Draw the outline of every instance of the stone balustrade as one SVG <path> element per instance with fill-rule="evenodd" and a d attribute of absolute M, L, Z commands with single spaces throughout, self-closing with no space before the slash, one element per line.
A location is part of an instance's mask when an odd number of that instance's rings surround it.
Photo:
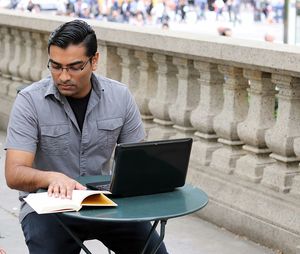
<path fill-rule="evenodd" d="M 183 137 L 193 137 L 194 141 L 188 177 L 188 181 L 206 191 L 211 199 L 206 209 L 199 212 L 199 216 L 270 247 L 282 250 L 286 253 L 296 254 L 300 244 L 300 121 L 300 47 L 226 38 L 129 27 L 121 24 L 102 23 L 98 21 L 89 21 L 97 33 L 99 50 L 101 54 L 98 73 L 123 82 L 128 86 L 134 95 L 144 121 L 148 140 Z M 6 128 L 10 110 L 16 94 L 16 88 L 23 84 L 28 84 L 47 75 L 47 38 L 53 29 L 69 19 L 65 17 L 35 16 L 0 10 L 0 127 Z"/>

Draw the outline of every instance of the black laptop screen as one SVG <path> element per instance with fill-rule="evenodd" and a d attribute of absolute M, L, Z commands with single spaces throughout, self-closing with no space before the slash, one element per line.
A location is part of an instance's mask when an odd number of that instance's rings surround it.
<path fill-rule="evenodd" d="M 169 191 L 177 187 L 183 186 L 185 182 L 190 155 L 192 142 L 192 139 L 177 139 L 175 140 L 156 141 L 130 144 L 122 144 L 117 146 L 115 156 L 114 175 L 112 181 L 112 191 L 120 194 L 124 193 L 127 196 L 148 194 L 160 192 Z"/>

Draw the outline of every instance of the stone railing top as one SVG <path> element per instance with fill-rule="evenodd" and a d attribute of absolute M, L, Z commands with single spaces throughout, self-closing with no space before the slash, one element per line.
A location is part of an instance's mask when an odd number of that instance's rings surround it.
<path fill-rule="evenodd" d="M 135 27 L 123 24 L 103 22 L 95 20 L 88 20 L 95 30 L 99 39 L 99 43 L 137 49 L 152 52 L 182 57 L 197 60 L 202 60 L 222 64 L 229 64 L 234 66 L 252 69 L 275 73 L 281 73 L 287 75 L 300 76 L 298 65 L 300 62 L 300 47 L 288 45 L 239 39 L 217 36 L 170 31 L 146 27 Z M 71 17 L 44 15 L 40 14 L 36 15 L 8 10 L 0 9 L 0 26 L 7 26 L 16 27 L 23 29 L 48 33 L 52 31 L 59 25 L 64 22 L 71 20 Z"/>

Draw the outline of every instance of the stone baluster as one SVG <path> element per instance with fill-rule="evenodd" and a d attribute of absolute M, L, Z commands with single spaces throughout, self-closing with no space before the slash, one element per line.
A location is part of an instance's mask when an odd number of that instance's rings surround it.
<path fill-rule="evenodd" d="M 214 129 L 218 136 L 218 140 L 223 146 L 214 152 L 213 152 L 210 166 L 218 170 L 229 174 L 233 172 L 236 166 L 236 161 L 246 153 L 242 149 L 243 142 L 239 138 L 237 131 L 237 125 L 245 119 L 248 111 L 247 91 L 246 91 L 248 84 L 247 80 L 243 76 L 243 71 L 239 68 L 228 66 L 219 66 L 219 71 L 224 74 L 225 78 L 224 89 L 224 104 L 221 113 L 216 116 L 214 120 Z"/>
<path fill-rule="evenodd" d="M 5 38 L 4 34 L 1 33 L 1 28 L 0 30 L 0 45 L 4 45 L 4 38 Z M 4 46 L 0 47 L 0 56 L 3 56 L 4 54 L 4 47 L 2 47 Z M 1 75 L 1 69 L 0 71 L 0 77 Z"/>
<path fill-rule="evenodd" d="M 200 87 L 200 100 L 198 105 L 196 109 L 192 111 L 191 116 L 191 123 L 193 127 L 197 130 L 195 134 L 196 139 L 193 144 L 192 157 L 193 159 L 202 165 L 208 165 L 211 161 L 211 157 L 213 152 L 221 146 L 221 144 L 217 142 L 217 136 L 213 128 L 213 121 L 215 116 L 221 111 L 223 104 L 223 90 L 224 76 L 219 72 L 216 64 L 196 61 L 194 63 L 195 68 L 200 72 L 200 77 L 198 80 Z"/>
<path fill-rule="evenodd" d="M 151 112 L 154 117 L 154 122 L 166 126 L 170 125 L 174 125 L 170 118 L 169 113 L 169 109 L 170 105 L 174 103 L 177 96 L 177 80 L 176 75 L 177 71 L 175 67 L 172 63 L 172 58 L 164 55 L 154 54 L 153 59 L 157 65 L 157 72 L 158 78 L 157 85 L 157 89 L 155 97 L 151 99 L 149 103 L 149 107 Z"/>
<path fill-rule="evenodd" d="M 9 64 L 13 56 L 12 45 L 12 37 L 10 29 L 6 27 L 0 27 L 0 32 L 2 36 L 3 37 L 1 46 L 3 49 L 3 55 L 1 56 L 0 63 L 1 78 L 0 79 L 0 93 L 6 95 L 8 94 L 8 87 L 11 82 L 11 76 L 9 70 Z"/>
<path fill-rule="evenodd" d="M 259 182 L 262 178 L 264 168 L 275 161 L 268 156 L 271 152 L 267 147 L 265 141 L 265 132 L 274 125 L 275 121 L 275 93 L 276 95 L 275 86 L 271 80 L 271 74 L 262 72 L 257 70 L 244 70 L 244 77 L 250 81 L 250 88 L 248 89 L 249 99 L 249 111 L 246 120 L 238 125 L 238 134 L 240 138 L 245 144 L 242 148 L 248 153 L 237 161 L 235 173 L 245 179 L 255 182 Z"/>
<path fill-rule="evenodd" d="M 138 67 L 138 62 L 136 58 L 134 56 L 134 52 L 135 51 L 124 48 L 117 48 L 117 53 L 121 58 L 121 64 L 120 64 L 122 69 L 121 82 L 127 85 L 133 94 L 134 94 L 138 86 L 139 74 L 137 67 Z"/>
<path fill-rule="evenodd" d="M 115 47 L 109 46 L 105 44 L 105 42 L 100 41 L 102 42 L 98 42 L 98 50 L 100 54 L 100 58 L 98 64 L 97 73 L 106 77 L 119 81 L 121 81 L 122 74 L 122 70 L 120 67 L 121 58 L 120 57 L 117 53 L 117 48 Z"/>
<path fill-rule="evenodd" d="M 0 100 L 1 104 L 0 109 L 0 129 L 6 130 L 8 122 L 13 100 L 14 99 L 8 96 L 8 91 L 9 87 L 12 82 L 10 73 L 9 68 L 9 64 L 13 57 L 13 51 L 14 45 L 12 44 L 13 40 L 10 29 L 6 27 L 0 27 L 0 44 L 3 51 L 2 52 L 0 60 Z M 16 94 L 15 92 L 14 98 Z"/>
<path fill-rule="evenodd" d="M 10 30 L 6 27 L 1 27 L 0 30 L 1 38 L 2 36 L 1 42 L 1 46 L 3 54 L 1 55 L 0 64 L 0 72 L 1 74 L 0 79 L 1 93 L 5 96 L 7 95 L 8 87 L 8 86 L 11 82 L 10 75 L 8 68 L 9 62 L 11 60 L 12 56 L 11 46 L 11 42 L 12 36 L 11 38 Z"/>
<path fill-rule="evenodd" d="M 1 46 L 3 49 L 3 56 L 1 56 L 0 63 L 0 67 L 1 75 L 3 79 L 1 82 L 2 86 L 3 86 L 5 82 L 7 86 L 8 81 L 10 84 L 11 80 L 10 81 L 11 76 L 9 70 L 9 64 L 12 58 L 13 58 L 12 43 L 12 38 L 11 31 L 9 28 L 5 27 L 1 27 L 0 30 L 3 37 L 3 44 L 1 44 Z"/>
<path fill-rule="evenodd" d="M 97 66 L 96 73 L 106 77 L 108 77 L 108 49 L 105 43 L 105 42 L 100 41 L 100 43 L 98 40 L 97 46 L 97 50 L 99 53 L 99 57 Z"/>
<path fill-rule="evenodd" d="M 17 89 L 22 85 L 22 80 L 19 73 L 19 69 L 24 59 L 24 53 L 23 55 L 24 49 L 24 41 L 19 30 L 17 29 L 11 29 L 11 34 L 13 38 L 12 44 L 14 55 L 9 64 L 8 68 L 11 75 L 12 82 L 9 84 L 8 91 L 8 95 L 12 97 L 16 96 Z"/>
<path fill-rule="evenodd" d="M 272 74 L 272 80 L 277 86 L 279 90 L 278 99 L 278 109 L 276 122 L 274 126 L 266 132 L 266 137 L 265 137 L 267 145 L 272 152 L 270 156 L 277 162 L 265 168 L 263 173 L 262 184 L 263 184 L 274 190 L 282 192 L 288 192 L 291 187 L 293 177 L 300 174 L 299 164 L 300 158 L 296 156 L 294 149 L 294 142 L 295 138 L 300 136 L 300 79 L 289 76 L 277 74 Z"/>
<path fill-rule="evenodd" d="M 41 78 L 44 78 L 51 74 L 47 66 L 49 58 L 48 49 L 47 49 L 48 45 L 49 37 L 49 33 L 45 33 L 47 34 L 42 34 L 43 42 L 43 48 L 48 50 L 42 50 L 42 67 Z"/>
<path fill-rule="evenodd" d="M 192 60 L 181 58 L 176 58 L 173 58 L 174 65 L 177 66 L 178 72 L 177 76 L 178 82 L 178 90 L 175 103 L 169 107 L 169 114 L 171 119 L 174 124 L 174 128 L 184 132 L 192 132 L 196 130 L 191 124 L 190 119 L 191 111 L 196 108 L 200 95 L 199 85 L 197 81 L 199 74 L 194 68 Z"/>
<path fill-rule="evenodd" d="M 139 60 L 139 64 L 138 69 L 140 74 L 139 76 L 138 87 L 134 95 L 140 111 L 143 120 L 154 119 L 149 109 L 149 103 L 150 99 L 154 96 L 157 89 L 157 78 L 156 67 L 151 54 L 143 51 L 135 51 L 135 57 Z"/>
<path fill-rule="evenodd" d="M 293 179 L 293 180 L 290 192 L 291 194 L 292 195 L 299 199 L 300 197 L 300 175 L 296 175 Z"/>
<path fill-rule="evenodd" d="M 31 83 L 30 70 L 32 65 L 33 65 L 35 57 L 34 55 L 33 46 L 33 41 L 31 36 L 31 32 L 27 31 L 22 31 L 21 34 L 23 38 L 25 45 L 24 56 L 24 60 L 22 65 L 20 66 L 19 71 L 21 77 L 23 82 L 26 84 L 27 84 Z"/>
<path fill-rule="evenodd" d="M 149 106 L 150 111 L 154 118 L 154 122 L 158 124 L 157 128 L 150 129 L 148 135 L 150 140 L 151 139 L 168 138 L 175 133 L 174 129 L 169 127 L 173 125 L 173 123 L 169 115 L 169 107 L 174 103 L 177 96 L 177 88 L 178 88 L 176 75 L 177 71 L 176 67 L 172 64 L 172 57 L 158 54 L 154 54 L 153 57 L 154 62 L 157 64 L 157 89 L 156 94 L 154 98 L 150 99 Z"/>
<path fill-rule="evenodd" d="M 3 78 L 2 79 L 1 72 L 1 67 L 0 70 L 0 96 L 6 96 L 7 92 L 7 87 L 3 87 L 1 82 Z M 5 39 L 4 33 L 3 35 L 0 28 L 0 45 L 4 45 L 5 44 L 4 37 Z M 0 47 L 0 56 L 4 56 L 4 47 Z"/>
<path fill-rule="evenodd" d="M 292 187 L 291 185 L 290 193 L 298 198 L 300 198 L 300 175 L 297 175 L 293 178 L 292 183 Z M 300 158 L 300 137 L 294 139 L 294 151 L 298 158 Z"/>
<path fill-rule="evenodd" d="M 30 69 L 30 77 L 32 81 L 37 81 L 41 79 L 42 78 L 47 67 L 47 45 L 45 42 L 45 35 L 37 32 L 32 32 L 32 37 L 34 42 L 33 47 L 34 45 L 34 55 L 35 57 L 32 65 Z"/>

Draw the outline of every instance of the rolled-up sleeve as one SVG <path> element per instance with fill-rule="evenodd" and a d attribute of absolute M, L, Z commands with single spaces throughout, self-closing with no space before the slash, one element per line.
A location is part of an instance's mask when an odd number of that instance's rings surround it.
<path fill-rule="evenodd" d="M 127 88 L 126 97 L 126 104 L 125 121 L 120 134 L 119 139 L 119 143 L 129 143 L 138 142 L 142 141 L 145 137 L 145 132 L 138 107 L 133 97 Z"/>
<path fill-rule="evenodd" d="M 7 136 L 6 140 L 5 149 L 13 149 L 26 151 L 30 152 L 35 153 L 38 141 L 38 131 L 37 124 L 36 111 L 32 102 L 32 101 L 23 94 L 19 94 L 16 99 L 13 106 L 10 116 L 9 122 L 7 130 Z"/>

